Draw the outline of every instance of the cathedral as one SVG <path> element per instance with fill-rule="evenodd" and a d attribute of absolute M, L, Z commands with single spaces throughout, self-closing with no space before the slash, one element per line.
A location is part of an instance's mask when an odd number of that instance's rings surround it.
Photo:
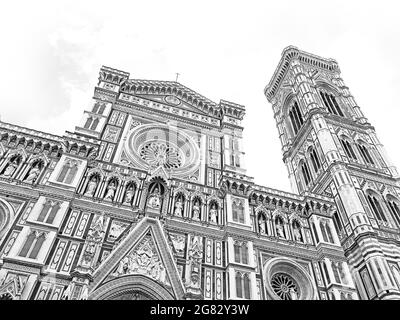
<path fill-rule="evenodd" d="M 290 45 L 285 49 L 264 93 L 272 108 L 293 193 L 278 190 L 256 184 L 243 165 L 242 121 L 245 114 L 245 106 L 224 100 L 214 102 L 177 82 L 130 79 L 128 72 L 102 66 L 89 104 L 74 132 L 67 131 L 61 136 L 0 122 L 0 300 L 164 300 L 181 299 L 230 300 L 359 300 L 400 299 L 400 189 L 397 170 L 389 160 L 381 142 L 344 82 L 337 61 L 310 54 Z"/>

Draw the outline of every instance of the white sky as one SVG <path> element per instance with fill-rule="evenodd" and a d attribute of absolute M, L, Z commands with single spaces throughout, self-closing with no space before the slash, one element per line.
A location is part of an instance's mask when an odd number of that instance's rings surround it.
<path fill-rule="evenodd" d="M 0 21 L 1 50 L 0 105 L 0 120 L 60 135 L 66 130 L 72 131 L 78 123 L 92 96 L 100 67 L 104 65 L 130 72 L 132 78 L 155 80 L 175 80 L 175 73 L 180 72 L 179 82 L 216 102 L 223 99 L 245 105 L 247 110 L 244 123 L 244 142 L 248 174 L 255 177 L 255 182 L 266 186 L 290 191 L 286 169 L 281 159 L 281 148 L 271 108 L 262 91 L 273 74 L 284 48 L 292 44 L 303 50 L 325 57 L 335 58 L 339 63 L 344 81 L 373 125 L 395 164 L 400 166 L 400 150 L 398 146 L 400 113 L 396 99 L 400 90 L 399 72 L 400 66 L 400 5 L 393 1 L 231 1 L 86 1 L 58 1 L 10 1 L 2 5 Z"/>

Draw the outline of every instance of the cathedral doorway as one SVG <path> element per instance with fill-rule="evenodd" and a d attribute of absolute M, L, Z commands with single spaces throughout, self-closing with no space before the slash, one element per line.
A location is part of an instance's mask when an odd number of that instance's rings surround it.
<path fill-rule="evenodd" d="M 91 293 L 89 295 L 89 299 L 94 300 L 172 300 L 176 299 L 169 288 L 152 279 L 149 277 L 142 275 L 127 275 L 129 276 L 124 276 L 114 279 L 103 284 Z"/>

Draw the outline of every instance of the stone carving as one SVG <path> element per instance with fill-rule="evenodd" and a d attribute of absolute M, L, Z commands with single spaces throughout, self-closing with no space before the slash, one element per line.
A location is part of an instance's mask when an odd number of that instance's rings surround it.
<path fill-rule="evenodd" d="M 82 266 L 86 267 L 90 267 L 92 265 L 97 249 L 103 238 L 104 234 L 104 218 L 101 214 L 92 224 L 90 228 L 86 239 L 85 248 L 82 257 Z"/>
<path fill-rule="evenodd" d="M 193 204 L 192 215 L 193 220 L 199 220 L 200 218 L 200 203 L 198 199 L 196 199 Z"/>
<path fill-rule="evenodd" d="M 200 285 L 201 268 L 201 264 L 203 253 L 203 248 L 201 240 L 201 237 L 197 236 L 193 236 L 192 238 L 190 247 L 188 255 L 189 255 L 190 267 L 190 286 L 199 287 Z"/>
<path fill-rule="evenodd" d="M 300 227 L 296 226 L 294 226 L 293 230 L 295 239 L 296 241 L 300 241 L 300 242 L 302 241 L 302 237 L 300 229 Z"/>
<path fill-rule="evenodd" d="M 105 200 L 110 199 L 108 200 L 113 200 L 115 193 L 116 188 L 115 181 L 111 181 L 108 186 L 107 191 L 107 192 L 104 198 Z"/>
<path fill-rule="evenodd" d="M 131 204 L 132 204 L 132 202 L 134 195 L 135 191 L 133 185 L 130 185 L 126 191 L 124 203 Z"/>
<path fill-rule="evenodd" d="M 259 230 L 261 234 L 265 234 L 266 232 L 266 222 L 263 214 L 260 214 L 258 220 Z"/>
<path fill-rule="evenodd" d="M 175 204 L 174 215 L 177 216 L 182 217 L 183 208 L 183 204 L 180 198 L 178 198 Z"/>
<path fill-rule="evenodd" d="M 17 158 L 15 158 L 11 161 L 10 161 L 3 173 L 4 176 L 7 177 L 11 177 L 15 171 L 18 167 L 19 166 L 19 162 L 18 162 Z"/>
<path fill-rule="evenodd" d="M 119 237 L 126 228 L 127 228 L 128 224 L 114 220 L 112 222 L 108 236 L 109 240 L 113 241 Z"/>
<path fill-rule="evenodd" d="M 211 206 L 210 211 L 210 222 L 215 223 L 217 223 L 218 211 L 216 208 L 216 206 L 214 202 Z"/>
<path fill-rule="evenodd" d="M 155 209 L 159 209 L 161 206 L 161 196 L 160 192 L 158 188 L 156 188 L 152 194 L 150 196 L 148 202 L 149 206 Z"/>
<path fill-rule="evenodd" d="M 119 276 L 129 274 L 142 274 L 150 277 L 158 281 L 165 283 L 166 281 L 166 270 L 158 254 L 150 234 L 148 234 L 130 253 L 121 260 L 117 268 L 112 275 Z"/>
<path fill-rule="evenodd" d="M 172 243 L 174 247 L 174 248 L 178 254 L 182 254 L 184 253 L 185 245 L 185 236 L 181 235 L 178 235 L 170 234 L 170 236 Z"/>
<path fill-rule="evenodd" d="M 40 173 L 41 169 L 40 170 L 40 165 L 38 163 L 33 165 L 24 181 L 26 182 L 33 183 L 36 181 Z"/>
<path fill-rule="evenodd" d="M 280 221 L 278 220 L 277 224 L 276 225 L 276 230 L 278 237 L 280 237 L 284 238 L 285 236 L 284 237 L 284 232 L 283 227 Z"/>
<path fill-rule="evenodd" d="M 97 179 L 94 175 L 90 180 L 88 184 L 87 189 L 85 193 L 86 196 L 93 196 L 97 186 Z"/>

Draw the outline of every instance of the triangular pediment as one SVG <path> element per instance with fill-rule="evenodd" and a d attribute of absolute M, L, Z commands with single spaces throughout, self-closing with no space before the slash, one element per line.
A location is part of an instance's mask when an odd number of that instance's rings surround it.
<path fill-rule="evenodd" d="M 185 110 L 189 112 L 195 112 L 200 114 L 203 115 L 209 116 L 210 114 L 194 105 L 181 100 L 180 98 L 175 95 L 146 95 L 140 94 L 142 95 L 135 95 L 138 97 L 149 100 L 168 106 Z M 213 114 L 210 115 L 214 116 Z"/>
<path fill-rule="evenodd" d="M 95 296 L 97 290 L 108 286 L 109 283 L 119 281 L 134 276 L 144 277 L 160 285 L 168 291 L 177 299 L 183 298 L 185 290 L 169 245 L 159 220 L 148 217 L 144 217 L 128 234 L 102 263 L 94 273 L 92 282 L 89 292 Z"/>
<path fill-rule="evenodd" d="M 142 98 L 154 101 L 166 106 L 170 106 L 178 108 L 184 109 L 198 113 L 202 115 L 217 117 L 221 117 L 221 106 L 198 93 L 177 82 L 169 81 L 143 80 L 130 79 L 125 81 L 121 87 L 121 91 Z"/>

